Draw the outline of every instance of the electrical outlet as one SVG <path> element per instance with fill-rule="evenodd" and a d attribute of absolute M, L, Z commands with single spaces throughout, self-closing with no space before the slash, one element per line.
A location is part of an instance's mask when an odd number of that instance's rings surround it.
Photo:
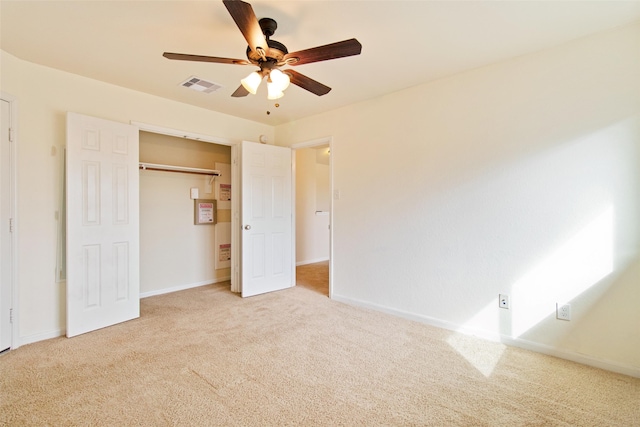
<path fill-rule="evenodd" d="M 571 305 L 569 304 L 564 304 L 562 305 L 558 303 L 556 303 L 556 313 L 557 319 L 564 320 L 568 321 L 571 320 Z"/>
<path fill-rule="evenodd" d="M 499 307 L 505 309 L 510 309 L 509 296 L 505 294 L 499 294 Z"/>

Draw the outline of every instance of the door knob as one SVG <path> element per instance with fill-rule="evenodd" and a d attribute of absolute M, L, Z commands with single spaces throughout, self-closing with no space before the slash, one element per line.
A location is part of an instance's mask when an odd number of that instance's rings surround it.
<path fill-rule="evenodd" d="M 251 226 L 249 225 L 247 225 L 243 228 L 246 230 L 250 230 L 251 228 Z"/>

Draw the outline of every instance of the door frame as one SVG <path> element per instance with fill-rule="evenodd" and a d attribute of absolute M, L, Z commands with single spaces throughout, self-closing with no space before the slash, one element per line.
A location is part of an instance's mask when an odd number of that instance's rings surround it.
<path fill-rule="evenodd" d="M 333 168 L 333 136 L 329 136 L 321 138 L 315 139 L 292 144 L 291 148 L 293 152 L 292 159 L 292 205 L 293 225 L 292 235 L 293 279 L 295 284 L 297 282 L 296 271 L 296 178 L 295 174 L 296 170 L 296 156 L 295 151 L 299 149 L 311 148 L 328 145 L 331 153 L 329 163 L 329 177 L 330 199 L 329 222 L 330 226 L 329 233 L 329 296 L 330 300 L 333 295 L 333 271 L 334 251 L 333 244 L 334 240 L 333 236 L 334 228 L 334 208 L 333 197 L 334 191 Z"/>
<path fill-rule="evenodd" d="M 9 205 L 10 217 L 13 222 L 13 229 L 10 235 L 10 241 L 11 261 L 9 264 L 10 275 L 11 305 L 11 350 L 16 349 L 20 346 L 19 335 L 19 291 L 17 286 L 18 280 L 18 252 L 17 248 L 18 240 L 18 231 L 17 200 L 18 194 L 17 175 L 18 127 L 18 102 L 17 98 L 3 91 L 0 91 L 0 99 L 9 103 L 9 109 L 10 119 L 9 126 L 11 129 L 11 143 L 9 165 L 9 193 Z"/>
<path fill-rule="evenodd" d="M 231 184 L 232 192 L 234 187 L 239 182 L 238 159 L 239 152 L 238 148 L 241 142 L 225 138 L 174 129 L 136 121 L 130 121 L 130 124 L 137 126 L 139 130 L 147 132 L 187 139 L 227 146 L 231 147 Z M 232 193 L 231 206 L 232 223 L 231 240 L 231 290 L 234 292 L 240 292 L 239 279 L 240 281 L 239 262 L 234 262 L 240 259 L 239 236 L 239 232 L 236 230 L 239 219 L 240 205 L 237 195 L 240 193 L 236 190 L 235 197 Z"/>

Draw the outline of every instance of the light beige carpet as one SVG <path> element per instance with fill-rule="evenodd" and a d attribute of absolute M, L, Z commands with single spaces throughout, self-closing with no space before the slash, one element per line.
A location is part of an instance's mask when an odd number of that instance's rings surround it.
<path fill-rule="evenodd" d="M 226 283 L 143 299 L 142 318 L 70 339 L 60 338 L 25 346 L 0 357 L 0 426 L 197 426 L 220 425 L 263 426 L 283 425 L 366 426 L 424 425 L 445 426 L 541 425 L 574 426 L 640 426 L 640 380 L 513 348 L 509 348 L 410 321 L 332 301 L 317 291 L 300 286 L 275 293 L 243 299 L 230 292 Z"/>

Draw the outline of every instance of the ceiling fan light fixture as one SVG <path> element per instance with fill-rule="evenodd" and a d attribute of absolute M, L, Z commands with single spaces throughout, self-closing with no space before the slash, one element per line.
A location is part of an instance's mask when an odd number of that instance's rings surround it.
<path fill-rule="evenodd" d="M 254 71 L 245 78 L 240 81 L 242 85 L 248 92 L 252 94 L 256 94 L 258 88 L 262 80 L 263 76 L 258 72 Z"/>
<path fill-rule="evenodd" d="M 278 99 L 284 96 L 284 92 L 279 88 L 277 84 L 269 80 L 267 82 L 267 88 L 268 94 L 267 99 L 272 100 Z"/>
<path fill-rule="evenodd" d="M 290 83 L 290 78 L 288 74 L 284 73 L 278 69 L 273 69 L 270 73 L 270 80 L 282 91 L 286 90 Z"/>

